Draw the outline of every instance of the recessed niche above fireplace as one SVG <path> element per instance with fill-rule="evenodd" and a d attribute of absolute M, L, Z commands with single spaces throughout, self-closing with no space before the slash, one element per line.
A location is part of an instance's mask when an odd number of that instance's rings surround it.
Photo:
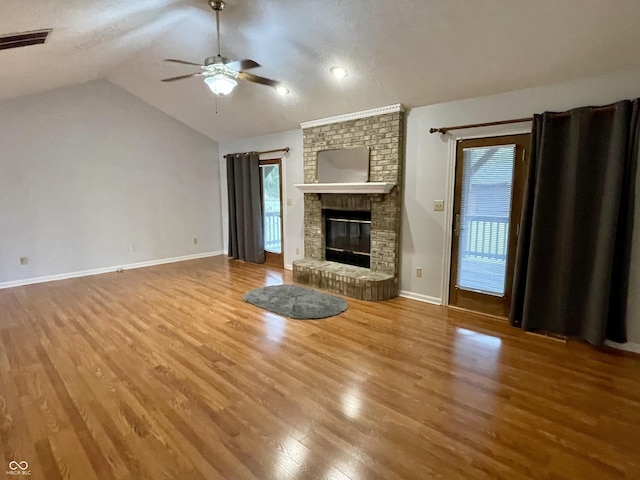
<path fill-rule="evenodd" d="M 322 150 L 317 153 L 317 183 L 364 183 L 369 181 L 369 168 L 370 148 L 367 146 L 359 146 L 357 147 L 341 148 Z"/>

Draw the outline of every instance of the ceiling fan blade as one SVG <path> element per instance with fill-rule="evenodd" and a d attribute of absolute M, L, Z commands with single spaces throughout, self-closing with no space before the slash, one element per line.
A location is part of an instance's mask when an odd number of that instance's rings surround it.
<path fill-rule="evenodd" d="M 160 80 L 163 82 L 171 82 L 189 78 L 197 76 L 201 76 L 204 74 L 200 72 L 196 73 L 168 78 Z"/>
<path fill-rule="evenodd" d="M 281 83 L 274 80 L 244 72 L 239 72 L 238 77 L 252 82 L 261 84 L 269 86 L 275 87 Z"/>
<path fill-rule="evenodd" d="M 178 63 L 180 64 L 196 66 L 201 66 L 201 64 L 191 62 L 175 59 L 166 59 L 163 61 L 168 62 Z"/>
<path fill-rule="evenodd" d="M 233 70 L 240 71 L 258 67 L 261 65 L 253 60 L 249 59 L 243 59 L 245 60 L 233 61 L 228 62 L 224 65 Z"/>

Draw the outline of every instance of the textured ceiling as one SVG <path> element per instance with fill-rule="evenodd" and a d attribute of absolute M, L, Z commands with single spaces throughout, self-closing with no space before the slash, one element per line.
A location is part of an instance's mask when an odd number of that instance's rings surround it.
<path fill-rule="evenodd" d="M 283 81 L 293 92 L 284 98 L 266 86 L 241 82 L 232 95 L 217 101 L 199 78 L 165 84 L 159 79 L 197 71 L 191 67 L 164 63 L 161 59 L 171 57 L 198 62 L 215 53 L 215 17 L 205 0 L 31 0 L 1 0 L 0 5 L 0 34 L 45 28 L 55 29 L 46 45 L 0 52 L 0 100 L 104 77 L 215 140 L 257 135 L 296 128 L 300 122 L 399 102 L 410 107 L 519 89 L 554 82 L 640 67 L 640 2 L 636 0 L 336 0 L 230 0 L 221 17 L 223 54 L 234 59 L 251 58 L 263 65 L 253 73 Z M 345 65 L 352 74 L 340 83 L 327 73 L 332 64 Z"/>

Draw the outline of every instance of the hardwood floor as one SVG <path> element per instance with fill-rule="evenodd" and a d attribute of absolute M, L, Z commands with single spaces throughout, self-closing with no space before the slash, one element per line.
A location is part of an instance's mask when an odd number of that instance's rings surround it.
<path fill-rule="evenodd" d="M 578 343 L 562 344 L 528 335 L 501 322 L 400 298 L 376 304 L 349 299 L 349 310 L 340 316 L 320 321 L 291 321 L 244 303 L 240 296 L 247 290 L 268 284 L 291 283 L 290 273 L 276 268 L 237 263 L 219 257 L 0 291 L 0 448 L 4 461 L 0 473 L 12 472 L 8 463 L 26 461 L 33 479 L 352 479 L 640 479 L 640 358 L 616 352 L 604 353 Z"/>

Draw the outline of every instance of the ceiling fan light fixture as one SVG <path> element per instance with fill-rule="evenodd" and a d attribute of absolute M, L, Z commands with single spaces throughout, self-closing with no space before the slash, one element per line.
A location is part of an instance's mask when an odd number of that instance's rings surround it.
<path fill-rule="evenodd" d="M 276 91 L 281 95 L 288 95 L 290 92 L 288 88 L 283 85 L 279 85 L 276 87 Z"/>
<path fill-rule="evenodd" d="M 344 67 L 339 65 L 335 65 L 330 68 L 330 73 L 335 77 L 338 79 L 342 79 L 346 78 L 349 74 L 348 70 Z"/>
<path fill-rule="evenodd" d="M 203 65 L 178 59 L 166 59 L 164 61 L 198 67 L 203 69 L 199 72 L 162 79 L 161 82 L 173 82 L 199 76 L 205 76 L 204 80 L 209 89 L 217 96 L 225 96 L 230 94 L 236 86 L 238 79 L 277 88 L 280 94 L 285 95 L 290 91 L 285 87 L 280 88 L 280 83 L 274 80 L 246 72 L 261 65 L 251 59 L 231 60 L 223 56 L 221 52 L 220 29 L 220 12 L 225 8 L 225 2 L 221 0 L 209 0 L 209 4 L 216 14 L 216 34 L 218 50 L 217 55 L 207 57 Z"/>
<path fill-rule="evenodd" d="M 215 94 L 219 96 L 225 96 L 231 93 L 236 86 L 238 82 L 232 77 L 223 73 L 218 73 L 211 76 L 206 77 L 204 80 L 207 85 L 211 91 Z"/>

